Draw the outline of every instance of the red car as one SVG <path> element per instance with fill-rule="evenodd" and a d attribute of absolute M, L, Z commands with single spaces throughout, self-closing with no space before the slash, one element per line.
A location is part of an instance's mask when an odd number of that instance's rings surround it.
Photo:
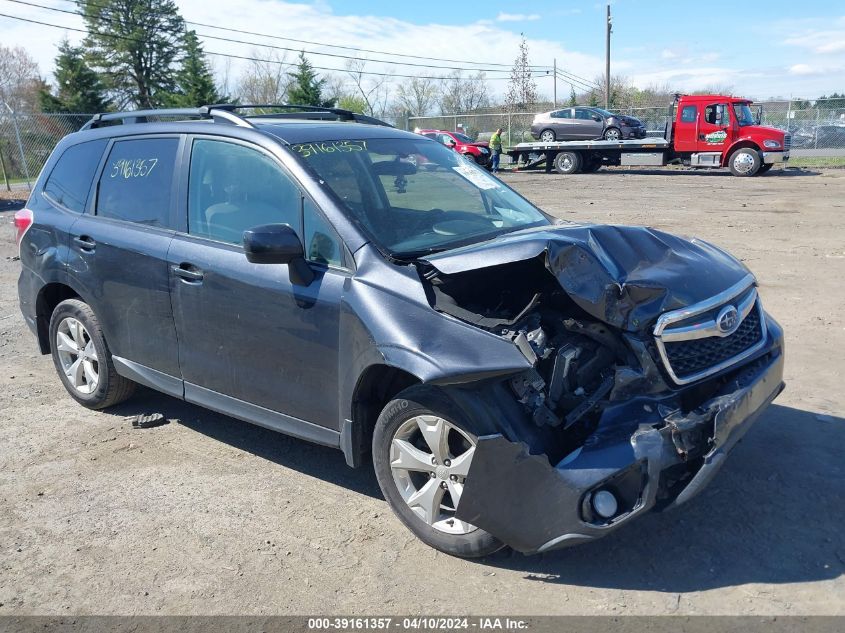
<path fill-rule="evenodd" d="M 456 132 L 452 132 L 445 130 L 437 130 L 425 129 L 416 131 L 422 135 L 435 140 L 474 160 L 477 164 L 485 166 L 489 163 L 491 155 L 488 142 L 475 142 L 466 135 Z"/>

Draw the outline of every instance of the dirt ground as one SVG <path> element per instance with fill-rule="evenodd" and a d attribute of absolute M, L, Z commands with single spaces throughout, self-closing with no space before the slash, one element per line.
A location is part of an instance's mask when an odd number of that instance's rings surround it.
<path fill-rule="evenodd" d="M 786 390 L 731 455 L 726 466 L 704 493 L 675 513 L 650 515 L 596 543 L 533 557 L 503 552 L 473 563 L 442 555 L 420 543 L 391 515 L 370 469 L 348 470 L 340 452 L 281 436 L 146 390 L 115 410 L 95 413 L 76 405 L 63 391 L 49 357 L 40 356 L 18 310 L 16 288 L 19 267 L 8 224 L 12 212 L 0 212 L 0 587 L 0 614 L 547 614 L 845 614 L 845 471 L 845 359 L 845 171 L 775 171 L 762 178 L 740 179 L 719 172 L 617 171 L 585 175 L 505 174 L 503 178 L 537 204 L 564 219 L 646 225 L 705 238 L 740 256 L 758 276 L 765 307 L 785 326 L 787 342 Z M 162 412 L 172 423 L 155 429 L 133 430 L 126 417 L 145 412 Z"/>

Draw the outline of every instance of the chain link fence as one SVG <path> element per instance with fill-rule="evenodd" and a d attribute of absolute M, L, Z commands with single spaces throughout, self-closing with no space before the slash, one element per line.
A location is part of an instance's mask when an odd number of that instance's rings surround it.
<path fill-rule="evenodd" d="M 0 190 L 7 191 L 19 189 L 26 191 L 33 185 L 50 154 L 59 140 L 68 134 L 77 131 L 91 118 L 90 114 L 71 114 L 17 113 L 0 103 Z"/>
<path fill-rule="evenodd" d="M 4 191 L 30 189 L 55 145 L 65 135 L 79 130 L 93 115 L 84 113 L 56 114 L 15 112 L 0 102 L 0 187 Z M 845 156 L 845 99 L 773 100 L 754 103 L 762 108 L 761 123 L 788 131 L 793 137 L 793 154 L 808 156 Z M 539 104 L 531 111 L 509 112 L 502 108 L 490 108 L 469 113 L 406 118 L 407 129 L 433 129 L 461 131 L 473 139 L 484 141 L 500 126 L 504 131 L 504 141 L 509 145 L 532 140 L 530 129 L 535 113 L 554 109 L 551 103 Z M 671 116 L 671 104 L 635 105 L 616 107 L 614 111 L 641 119 L 652 136 L 663 136 L 666 124 Z"/>
<path fill-rule="evenodd" d="M 756 102 L 751 108 L 761 107 L 761 124 L 786 130 L 792 134 L 794 154 L 809 156 L 845 156 L 845 99 L 831 99 L 803 100 L 775 100 Z M 535 113 L 555 109 L 552 103 L 539 104 L 532 112 L 509 112 L 502 108 L 492 108 L 469 113 L 419 117 L 408 117 L 407 129 L 438 129 L 462 132 L 474 140 L 486 141 L 497 128 L 503 128 L 503 137 L 507 145 L 534 140 L 531 136 L 530 129 Z M 672 107 L 670 103 L 647 105 L 631 105 L 612 108 L 614 112 L 638 118 L 645 124 L 650 136 L 663 137 L 667 123 L 672 116 Z M 569 107 L 559 103 L 558 108 Z"/>

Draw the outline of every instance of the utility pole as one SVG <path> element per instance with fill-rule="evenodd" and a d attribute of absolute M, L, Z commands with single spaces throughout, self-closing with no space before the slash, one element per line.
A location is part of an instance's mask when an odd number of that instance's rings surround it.
<path fill-rule="evenodd" d="M 553 81 L 554 88 L 553 89 L 553 108 L 556 109 L 557 103 L 557 76 L 556 61 L 556 57 L 553 61 L 553 72 L 554 76 Z"/>
<path fill-rule="evenodd" d="M 609 109 L 610 105 L 610 85 L 611 81 L 610 72 L 610 51 L 611 43 L 612 23 L 610 3 L 607 6 L 606 42 L 606 75 L 605 98 L 605 109 Z"/>

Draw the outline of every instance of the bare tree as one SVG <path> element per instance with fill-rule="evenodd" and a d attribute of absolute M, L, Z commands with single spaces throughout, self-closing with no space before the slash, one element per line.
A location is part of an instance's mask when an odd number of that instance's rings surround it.
<path fill-rule="evenodd" d="M 454 71 L 442 81 L 440 89 L 440 109 L 442 114 L 463 113 L 489 106 L 491 102 L 489 88 L 483 72 L 479 72 L 474 75 L 464 77 L 461 71 Z"/>
<path fill-rule="evenodd" d="M 10 48 L 0 45 L 0 101 L 7 103 L 13 110 L 29 110 L 38 108 L 40 90 L 44 85 L 39 75 L 38 66 L 34 59 L 21 47 Z"/>
<path fill-rule="evenodd" d="M 241 77 L 238 83 L 237 92 L 241 101 L 247 104 L 271 104 L 284 103 L 289 85 L 291 81 L 288 71 L 290 64 L 286 64 L 286 55 L 271 51 L 262 57 L 260 52 L 253 52 L 252 56 L 254 59 Z"/>
<path fill-rule="evenodd" d="M 530 109 L 537 101 L 537 85 L 532 75 L 529 57 L 527 41 L 523 34 L 518 54 L 512 69 L 506 96 L 506 100 L 509 110 L 522 109 Z"/>
<path fill-rule="evenodd" d="M 423 116 L 429 113 L 435 105 L 439 96 L 439 90 L 437 85 L 434 80 L 416 77 L 407 82 L 398 85 L 396 93 L 397 102 L 401 109 L 413 116 Z"/>
<path fill-rule="evenodd" d="M 365 70 L 367 61 L 363 59 L 349 59 L 346 65 L 347 72 L 355 86 L 355 91 L 365 104 L 365 114 L 379 118 L 383 118 L 388 109 L 388 105 L 390 94 L 390 86 L 386 77 L 368 74 Z"/>

